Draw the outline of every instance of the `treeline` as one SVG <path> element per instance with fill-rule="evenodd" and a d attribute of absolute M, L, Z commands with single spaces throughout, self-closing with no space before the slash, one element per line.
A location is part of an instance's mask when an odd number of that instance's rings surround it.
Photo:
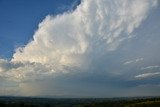
<path fill-rule="evenodd" d="M 78 107 L 160 107 L 160 98 L 144 98 L 140 99 L 130 99 L 114 101 L 105 101 L 96 103 L 96 102 L 88 104 L 80 105 L 75 106 Z"/>
<path fill-rule="evenodd" d="M 136 98 L 114 99 L 60 99 L 56 100 L 48 99 L 41 99 L 27 98 L 23 99 L 18 98 L 18 100 L 13 100 L 11 99 L 9 100 L 6 98 L 2 100 L 0 98 L 0 107 L 160 107 L 160 98 L 140 98 L 142 99 Z"/>

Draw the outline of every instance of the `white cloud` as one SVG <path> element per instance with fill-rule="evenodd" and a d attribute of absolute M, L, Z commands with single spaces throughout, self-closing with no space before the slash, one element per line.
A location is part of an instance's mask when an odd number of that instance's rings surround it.
<path fill-rule="evenodd" d="M 160 68 L 160 66 L 156 65 L 152 66 L 142 67 L 141 70 L 145 70 L 150 69 Z"/>
<path fill-rule="evenodd" d="M 14 54 L 12 60 L 8 61 L 1 59 L 0 62 L 0 76 L 5 77 L 4 80 L 9 80 L 20 83 L 24 83 L 23 86 L 32 86 L 30 85 L 25 85 L 25 81 L 34 81 L 44 79 L 51 77 L 53 78 L 62 74 L 75 72 L 82 71 L 92 71 L 94 67 L 89 63 L 93 63 L 95 66 L 103 54 L 106 58 L 109 52 L 115 51 L 126 38 L 130 38 L 134 30 L 140 26 L 144 19 L 146 19 L 148 13 L 150 9 L 156 5 L 157 0 L 120 0 L 82 0 L 80 4 L 75 11 L 71 12 L 67 12 L 61 15 L 56 16 L 48 15 L 39 25 L 38 29 L 33 36 L 33 40 L 23 47 L 19 47 Z M 138 62 L 143 60 L 143 58 L 139 58 L 134 60 L 125 62 L 124 64 L 129 64 Z M 102 68 L 107 68 L 104 64 Z M 141 76 L 147 76 L 145 74 Z M 22 88 L 22 85 L 19 87 Z"/>
<path fill-rule="evenodd" d="M 137 59 L 131 60 L 124 62 L 124 65 L 126 65 L 139 62 L 144 60 L 142 59 L 144 58 L 139 58 Z"/>
<path fill-rule="evenodd" d="M 0 72 L 6 71 L 8 68 L 7 64 L 8 65 L 7 63 L 9 62 L 7 60 L 1 59 L 0 60 Z"/>
<path fill-rule="evenodd" d="M 140 79 L 142 79 L 150 77 L 154 77 L 155 76 L 160 75 L 160 72 L 155 72 L 153 73 L 146 73 L 135 76 L 135 78 Z"/>
<path fill-rule="evenodd" d="M 39 28 L 34 35 L 34 39 L 23 48 L 17 50 L 13 57 L 12 61 L 19 61 L 24 62 L 24 61 L 40 63 L 47 64 L 45 63 L 50 63 L 64 65 L 76 65 L 80 63 L 84 58 L 80 58 L 86 55 L 84 54 L 93 53 L 98 48 L 97 44 L 102 43 L 104 49 L 108 50 L 115 50 L 119 46 L 120 42 L 119 40 L 127 36 L 131 36 L 128 34 L 132 33 L 135 28 L 137 28 L 146 17 L 147 15 L 148 9 L 154 5 L 154 1 L 152 2 L 148 0 L 140 0 L 142 1 L 136 0 L 132 1 L 126 0 L 114 1 L 110 1 L 86 0 L 82 1 L 81 5 L 77 7 L 75 11 L 71 13 L 66 13 L 62 15 L 55 17 L 51 16 L 47 16 L 44 21 L 39 24 Z"/>

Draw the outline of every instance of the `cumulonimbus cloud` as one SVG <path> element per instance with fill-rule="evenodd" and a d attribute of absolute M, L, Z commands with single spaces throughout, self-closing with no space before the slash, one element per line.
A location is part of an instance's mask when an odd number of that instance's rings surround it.
<path fill-rule="evenodd" d="M 48 75 L 52 75 L 53 76 L 57 74 L 63 73 L 83 71 L 91 71 L 92 67 L 89 63 L 98 63 L 93 59 L 97 59 L 102 56 L 107 56 L 107 53 L 110 52 L 115 51 L 126 38 L 130 38 L 134 30 L 140 26 L 144 19 L 146 19 L 149 10 L 156 6 L 157 0 L 110 0 L 82 0 L 80 5 L 74 11 L 55 16 L 49 15 L 40 23 L 38 29 L 33 36 L 33 40 L 29 42 L 26 46 L 17 48 L 12 60 L 8 61 L 1 59 L 0 62 L 0 72 L 2 77 L 4 76 L 11 80 L 20 81 L 34 80 L 37 79 L 42 78 Z M 107 66 L 103 66 L 104 69 Z M 81 70 L 75 70 L 79 68 Z"/>

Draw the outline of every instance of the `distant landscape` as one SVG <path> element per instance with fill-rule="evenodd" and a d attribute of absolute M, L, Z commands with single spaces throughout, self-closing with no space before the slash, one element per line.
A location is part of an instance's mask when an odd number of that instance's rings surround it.
<path fill-rule="evenodd" d="M 160 107 L 160 97 L 141 97 L 123 98 L 40 98 L 22 97 L 0 97 L 0 107 Z"/>

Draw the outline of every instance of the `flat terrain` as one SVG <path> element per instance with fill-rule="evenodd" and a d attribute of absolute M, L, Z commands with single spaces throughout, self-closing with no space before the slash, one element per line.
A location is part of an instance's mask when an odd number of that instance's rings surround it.
<path fill-rule="evenodd" d="M 160 97 L 144 97 L 120 98 L 67 98 L 40 98 L 22 97 L 0 97 L 0 107 L 160 107 Z"/>

